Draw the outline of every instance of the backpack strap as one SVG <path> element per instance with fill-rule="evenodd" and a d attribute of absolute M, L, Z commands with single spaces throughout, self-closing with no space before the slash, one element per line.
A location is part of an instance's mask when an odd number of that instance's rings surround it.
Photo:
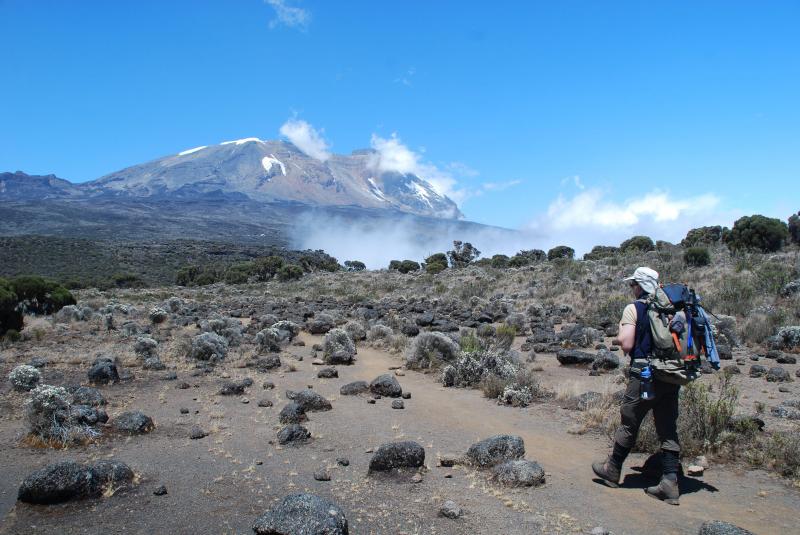
<path fill-rule="evenodd" d="M 652 344 L 652 334 L 650 328 L 650 321 L 647 313 L 648 303 L 642 300 L 637 300 L 633 303 L 636 309 L 637 317 L 635 328 L 635 335 L 634 346 L 631 355 L 631 359 L 644 359 L 648 358 L 651 352 Z"/>

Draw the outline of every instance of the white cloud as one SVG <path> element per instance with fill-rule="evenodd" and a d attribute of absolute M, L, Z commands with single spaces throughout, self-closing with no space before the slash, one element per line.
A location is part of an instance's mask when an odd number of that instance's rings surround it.
<path fill-rule="evenodd" d="M 609 198 L 607 192 L 595 187 L 583 190 L 571 197 L 560 196 L 550 204 L 546 212 L 533 220 L 526 228 L 539 236 L 547 247 L 559 244 L 571 245 L 580 254 L 589 250 L 595 245 L 617 245 L 622 241 L 634 235 L 647 235 L 653 238 L 676 242 L 681 240 L 689 229 L 705 225 L 716 224 L 729 219 L 730 215 L 720 211 L 720 198 L 710 193 L 681 197 L 657 189 L 634 198 L 618 201 Z"/>
<path fill-rule="evenodd" d="M 503 191 L 510 188 L 522 183 L 522 180 L 511 180 L 504 182 L 489 182 L 482 184 L 482 189 L 485 191 Z"/>
<path fill-rule="evenodd" d="M 311 13 L 309 10 L 289 5 L 287 0 L 264 0 L 275 10 L 276 18 L 270 21 L 269 26 L 271 30 L 281 25 L 291 28 L 297 28 L 302 30 L 306 30 L 311 21 Z"/>
<path fill-rule="evenodd" d="M 466 190 L 457 188 L 457 181 L 452 171 L 440 169 L 435 165 L 422 161 L 420 155 L 409 149 L 394 132 L 390 138 L 383 138 L 374 133 L 371 138 L 371 146 L 376 152 L 368 162 L 371 167 L 382 172 L 396 172 L 404 174 L 412 173 L 431 184 L 435 191 L 441 195 L 446 195 L 459 205 L 469 194 Z"/>
<path fill-rule="evenodd" d="M 326 161 L 331 155 L 329 145 L 322 136 L 322 130 L 318 131 L 306 121 L 295 119 L 289 119 L 280 127 L 280 133 L 306 154 L 321 161 Z"/>

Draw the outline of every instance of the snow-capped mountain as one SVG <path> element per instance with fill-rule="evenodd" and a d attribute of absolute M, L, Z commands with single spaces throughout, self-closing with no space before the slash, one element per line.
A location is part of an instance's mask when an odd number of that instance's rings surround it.
<path fill-rule="evenodd" d="M 350 155 L 333 155 L 324 162 L 308 156 L 292 144 L 284 141 L 267 141 L 256 138 L 246 138 L 219 144 L 193 148 L 115 172 L 88 183 L 79 185 L 80 190 L 89 196 L 147 198 L 194 198 L 210 195 L 230 196 L 264 202 L 293 201 L 312 206 L 349 206 L 374 209 L 386 209 L 424 216 L 452 219 L 462 218 L 461 212 L 452 200 L 440 194 L 423 178 L 410 173 L 382 172 L 373 164 L 376 159 L 372 150 L 355 151 Z"/>

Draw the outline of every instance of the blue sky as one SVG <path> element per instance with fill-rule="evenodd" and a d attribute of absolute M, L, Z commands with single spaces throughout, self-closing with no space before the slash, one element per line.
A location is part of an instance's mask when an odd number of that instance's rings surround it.
<path fill-rule="evenodd" d="M 397 143 L 456 200 L 469 220 L 534 231 L 550 242 L 577 240 L 589 233 L 594 243 L 615 243 L 639 231 L 672 240 L 692 226 L 709 223 L 731 224 L 738 215 L 761 213 L 785 218 L 800 207 L 800 38 L 800 2 L 577 2 L 386 2 L 287 0 L 84 2 L 0 0 L 0 170 L 55 174 L 79 182 L 187 148 L 251 136 L 274 140 L 287 120 L 305 121 L 339 154 L 397 136 Z"/>

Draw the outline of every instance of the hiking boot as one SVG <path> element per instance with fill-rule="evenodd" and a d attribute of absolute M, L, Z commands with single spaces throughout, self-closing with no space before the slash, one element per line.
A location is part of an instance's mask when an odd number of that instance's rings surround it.
<path fill-rule="evenodd" d="M 616 488 L 619 486 L 619 482 L 621 475 L 621 467 L 614 464 L 610 457 L 606 461 L 593 463 L 592 468 L 595 474 L 605 482 L 609 487 Z"/>
<path fill-rule="evenodd" d="M 679 489 L 677 481 L 664 477 L 662 477 L 659 484 L 645 489 L 646 494 L 652 497 L 673 505 L 679 505 Z"/>

